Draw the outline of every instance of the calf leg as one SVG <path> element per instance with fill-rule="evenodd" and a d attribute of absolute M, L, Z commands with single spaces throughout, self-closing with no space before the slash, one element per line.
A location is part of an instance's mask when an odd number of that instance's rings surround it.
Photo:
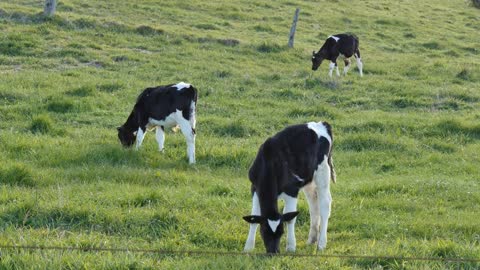
<path fill-rule="evenodd" d="M 195 132 L 189 121 L 183 117 L 181 111 L 177 110 L 177 122 L 179 125 L 182 132 L 186 139 L 187 147 L 187 154 L 189 161 L 190 165 L 195 163 Z"/>
<path fill-rule="evenodd" d="M 254 249 L 255 243 L 255 236 L 257 228 L 259 224 L 257 223 L 250 223 L 248 238 L 247 239 L 244 247 L 244 251 L 250 251 Z M 253 193 L 252 202 L 252 206 L 251 215 L 255 215 L 260 216 L 261 214 L 259 200 L 256 192 Z"/>
<path fill-rule="evenodd" d="M 137 151 L 140 147 L 143 141 L 144 137 L 146 133 L 146 129 L 145 129 L 141 127 L 139 127 L 136 135 L 136 149 Z"/>
<path fill-rule="evenodd" d="M 332 61 L 331 61 L 329 65 L 329 77 L 332 77 L 333 69 L 335 68 L 336 64 L 336 62 Z"/>
<path fill-rule="evenodd" d="M 360 76 L 363 77 L 363 63 L 362 63 L 359 50 L 357 50 L 354 55 L 355 55 L 356 60 L 358 69 L 359 69 Z"/>
<path fill-rule="evenodd" d="M 320 215 L 318 199 L 316 186 L 313 181 L 304 187 L 303 190 L 306 196 L 308 202 L 310 215 L 310 229 L 307 244 L 313 244 L 317 242 L 320 223 Z"/>
<path fill-rule="evenodd" d="M 330 168 L 327 161 L 328 156 L 325 156 L 323 161 L 318 167 L 314 174 L 314 180 L 317 187 L 318 204 L 320 212 L 320 233 L 318 241 L 318 249 L 321 250 L 325 248 L 327 243 L 327 234 L 328 220 L 330 215 L 332 198 L 331 197 L 329 185 L 330 185 Z"/>
<path fill-rule="evenodd" d="M 160 126 L 158 127 L 156 127 L 156 139 L 159 146 L 159 151 L 163 151 L 164 149 L 164 145 L 165 137 L 164 128 Z"/>
<path fill-rule="evenodd" d="M 291 220 L 287 222 L 287 235 L 286 250 L 290 252 L 295 252 L 296 248 L 295 227 L 296 217 Z M 285 204 L 283 212 L 284 214 L 286 213 L 293 212 L 297 211 L 297 198 L 293 197 L 290 196 L 285 194 L 284 196 Z"/>
<path fill-rule="evenodd" d="M 343 71 L 344 76 L 346 75 L 350 67 L 351 61 L 350 63 L 350 59 L 346 58 L 347 59 L 344 59 L 345 66 L 344 69 L 344 73 Z"/>

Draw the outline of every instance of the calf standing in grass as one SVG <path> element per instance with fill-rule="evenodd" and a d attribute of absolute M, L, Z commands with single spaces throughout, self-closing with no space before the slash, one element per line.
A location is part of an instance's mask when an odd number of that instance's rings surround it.
<path fill-rule="evenodd" d="M 164 147 L 165 133 L 165 128 L 171 128 L 178 125 L 186 139 L 187 145 L 187 153 L 190 165 L 195 163 L 195 127 L 196 123 L 195 116 L 195 112 L 197 100 L 197 90 L 191 85 L 183 82 L 173 85 L 161 86 L 145 89 L 138 97 L 135 105 L 125 124 L 117 128 L 118 130 L 118 136 L 123 146 L 130 147 L 136 140 L 136 149 L 138 150 L 141 145 L 147 130 L 156 129 L 156 139 L 159 145 L 159 150 L 163 151 Z"/>
<path fill-rule="evenodd" d="M 333 137 L 331 127 L 327 122 L 311 122 L 306 124 L 289 126 L 274 136 L 266 140 L 259 150 L 255 160 L 249 171 L 249 178 L 252 184 L 251 189 L 253 195 L 251 215 L 243 218 L 251 224 L 244 250 L 249 251 L 254 248 L 256 230 L 259 223 L 262 237 L 267 253 L 278 253 L 280 240 L 284 230 L 283 223 L 287 222 L 287 236 L 286 249 L 293 252 L 296 248 L 294 229 L 297 213 L 297 199 L 299 191 L 303 189 L 309 204 L 311 225 L 307 243 L 312 244 L 318 241 L 318 249 L 325 249 L 327 241 L 327 229 L 331 206 L 330 179 L 335 183 L 335 173 L 332 160 L 332 149 Z M 277 199 L 282 199 L 286 202 L 282 213 L 278 212 Z"/>
<path fill-rule="evenodd" d="M 332 73 L 334 68 L 336 67 L 337 76 L 341 76 L 338 70 L 337 59 L 340 55 L 343 59 L 345 64 L 344 71 L 344 75 L 346 75 L 350 67 L 350 58 L 353 54 L 356 59 L 358 68 L 361 76 L 363 76 L 363 64 L 360 57 L 359 44 L 359 40 L 355 35 L 343 34 L 339 34 L 328 37 L 323 45 L 318 52 L 313 51 L 312 60 L 312 70 L 317 70 L 320 65 L 324 59 L 330 60 L 329 71 L 329 76 L 332 77 Z"/>

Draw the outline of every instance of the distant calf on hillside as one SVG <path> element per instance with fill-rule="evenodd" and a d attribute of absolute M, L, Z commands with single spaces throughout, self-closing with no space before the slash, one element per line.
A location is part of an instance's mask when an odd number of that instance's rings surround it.
<path fill-rule="evenodd" d="M 335 172 L 333 167 L 332 152 L 333 136 L 331 126 L 326 122 L 311 122 L 306 124 L 290 126 L 265 141 L 261 146 L 249 171 L 249 178 L 251 182 L 252 200 L 252 208 L 251 215 L 242 218 L 251 224 L 244 250 L 249 252 L 254 248 L 256 231 L 259 224 L 265 248 L 268 253 L 279 253 L 280 238 L 284 232 L 283 222 L 287 224 L 287 251 L 295 252 L 296 242 L 294 230 L 297 213 L 297 199 L 300 189 L 304 191 L 309 205 L 311 222 L 308 243 L 317 243 L 318 249 L 325 249 L 327 242 L 327 229 L 331 206 L 330 181 L 335 182 Z M 279 212 L 277 201 L 281 199 L 285 201 L 285 206 L 282 213 Z"/>
<path fill-rule="evenodd" d="M 195 163 L 195 127 L 196 123 L 195 116 L 195 112 L 197 100 L 197 90 L 191 85 L 183 82 L 173 85 L 161 86 L 145 89 L 138 97 L 135 105 L 125 124 L 117 128 L 118 130 L 118 136 L 123 146 L 130 147 L 136 140 L 136 149 L 138 150 L 141 145 L 147 130 L 156 129 L 156 139 L 159 145 L 159 150 L 163 152 L 165 136 L 164 130 L 178 125 L 186 139 L 187 145 L 187 154 L 190 164 Z"/>
<path fill-rule="evenodd" d="M 359 44 L 359 40 L 355 35 L 343 34 L 336 34 L 338 35 L 333 35 L 327 38 L 325 42 L 318 52 L 313 51 L 312 60 L 312 70 L 317 70 L 320 65 L 324 59 L 330 60 L 329 69 L 329 76 L 332 77 L 333 68 L 337 68 L 336 69 L 337 76 L 340 76 L 337 63 L 337 59 L 339 56 L 343 58 L 345 65 L 343 74 L 346 75 L 350 67 L 350 58 L 353 54 L 355 57 L 357 62 L 357 66 L 359 70 L 360 76 L 363 76 L 363 64 L 360 57 Z"/>

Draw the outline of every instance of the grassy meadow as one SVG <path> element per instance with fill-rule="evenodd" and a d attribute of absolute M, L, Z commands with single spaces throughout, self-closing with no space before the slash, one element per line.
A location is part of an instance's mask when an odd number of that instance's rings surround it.
<path fill-rule="evenodd" d="M 382 258 L 294 257 L 233 256 L 227 255 L 196 256 L 164 255 L 151 253 L 67 250 L 16 250 L 0 248 L 0 269 L 406 269 L 480 269 L 480 245 L 480 11 L 462 0 L 413 1 L 371 0 L 360 1 L 324 0 L 235 1 L 163 0 L 114 1 L 60 0 L 54 18 L 43 18 L 43 0 L 8 0 L 0 2 L 0 246 L 8 245 L 150 249 L 241 252 L 248 232 L 248 224 L 240 218 L 250 213 L 251 204 L 247 171 L 262 141 L 288 125 L 316 121 L 327 121 L 332 124 L 335 138 L 334 157 L 338 182 L 332 186 L 332 213 L 329 224 L 327 249 L 317 255 L 352 255 L 474 259 L 478 262 L 411 261 Z M 188 81 L 199 89 L 197 116 L 197 165 L 188 166 L 185 141 L 181 133 L 167 132 L 164 153 L 159 153 L 153 133 L 147 134 L 140 152 L 122 148 L 117 138 L 116 127 L 124 123 L 138 95 L 145 87 Z M 359 37 L 365 76 L 361 79 L 352 58 L 352 68 L 346 77 L 329 79 L 327 62 L 316 72 L 311 71 L 311 52 L 319 49 L 328 35 L 351 31 Z M 308 205 L 302 193 L 300 197 L 296 233 L 298 254 L 315 254 L 315 247 L 306 245 L 309 225 Z M 295 7 L 301 8 L 294 48 L 286 48 Z M 258 232 L 255 252 L 264 253 L 263 243 Z M 285 237 L 280 248 L 285 253 Z"/>

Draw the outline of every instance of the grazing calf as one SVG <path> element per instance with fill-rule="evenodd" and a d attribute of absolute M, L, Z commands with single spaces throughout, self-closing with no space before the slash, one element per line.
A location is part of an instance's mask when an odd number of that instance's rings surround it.
<path fill-rule="evenodd" d="M 327 241 L 327 229 L 331 206 L 331 197 L 329 185 L 330 178 L 335 183 L 335 173 L 332 160 L 332 147 L 333 137 L 330 125 L 326 122 L 311 122 L 306 124 L 290 126 L 265 141 L 261 147 L 249 171 L 249 178 L 252 184 L 251 189 L 253 194 L 251 215 L 242 218 L 251 224 L 244 250 L 249 251 L 253 249 L 255 244 L 255 232 L 259 223 L 261 234 L 267 253 L 278 253 L 280 239 L 284 231 L 283 222 L 287 222 L 287 238 L 286 247 L 287 251 L 295 251 L 296 243 L 294 228 L 297 214 L 297 199 L 299 190 L 303 189 L 309 204 L 311 222 L 308 243 L 312 244 L 318 241 L 318 249 L 325 249 Z M 282 199 L 286 202 L 282 214 L 278 212 L 277 199 Z"/>
<path fill-rule="evenodd" d="M 187 153 L 190 165 L 195 163 L 195 127 L 196 123 L 195 116 L 195 111 L 197 100 L 197 90 L 191 85 L 183 82 L 173 85 L 161 86 L 145 89 L 138 97 L 135 105 L 125 124 L 117 128 L 118 130 L 118 136 L 123 146 L 128 147 L 132 146 L 136 139 L 136 149 L 138 150 L 141 145 L 147 130 L 156 129 L 156 139 L 159 145 L 159 150 L 163 151 L 164 147 L 165 133 L 164 135 L 165 128 L 170 128 L 179 125 L 182 132 L 186 138 L 187 146 Z"/>
<path fill-rule="evenodd" d="M 338 70 L 338 66 L 336 61 L 339 56 L 342 56 L 345 64 L 344 71 L 344 75 L 346 75 L 350 67 L 350 58 L 353 54 L 356 59 L 358 68 L 361 76 L 363 76 L 363 64 L 360 57 L 359 44 L 359 40 L 355 35 L 343 34 L 339 34 L 328 37 L 323 45 L 318 52 L 313 51 L 312 60 L 312 70 L 317 70 L 320 65 L 324 59 L 330 60 L 329 71 L 329 76 L 332 77 L 332 73 L 334 68 L 336 67 L 337 76 L 341 76 Z"/>

